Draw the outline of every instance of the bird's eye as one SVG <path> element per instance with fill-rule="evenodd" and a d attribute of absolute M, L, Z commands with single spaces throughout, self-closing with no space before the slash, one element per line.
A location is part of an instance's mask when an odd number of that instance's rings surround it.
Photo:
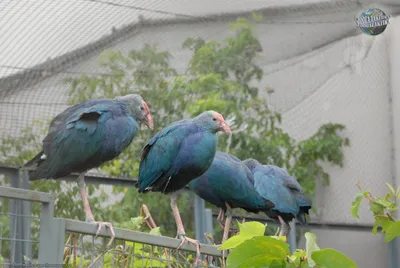
<path fill-rule="evenodd" d="M 213 121 L 217 121 L 217 119 L 216 118 L 212 118 Z"/>
<path fill-rule="evenodd" d="M 140 106 L 140 110 L 144 111 L 144 107 L 142 106 Z"/>

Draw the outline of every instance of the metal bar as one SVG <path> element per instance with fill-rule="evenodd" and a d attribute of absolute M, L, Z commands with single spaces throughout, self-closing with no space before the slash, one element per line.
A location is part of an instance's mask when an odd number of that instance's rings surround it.
<path fill-rule="evenodd" d="M 163 236 L 159 236 L 151 235 L 146 233 L 129 230 L 125 229 L 115 228 L 116 239 L 121 239 L 141 243 L 147 244 L 151 244 L 155 246 L 165 247 L 174 249 L 178 247 L 181 241 L 178 239 Z M 65 219 L 65 227 L 66 231 L 71 232 L 86 234 L 95 235 L 97 230 L 97 226 L 93 224 L 69 219 Z M 201 244 L 201 253 L 216 256 L 221 256 L 221 252 L 217 248 L 217 247 L 205 244 Z M 185 243 L 180 249 L 187 251 L 196 252 L 195 246 Z M 99 236 L 108 237 L 111 235 L 106 229 L 101 229 Z"/>
<path fill-rule="evenodd" d="M 18 230 L 19 224 L 18 226 L 19 218 L 19 214 L 18 206 L 19 200 L 10 200 L 9 207 L 9 211 L 15 216 L 10 217 L 10 236 L 12 240 L 11 241 L 11 263 L 15 263 L 22 264 L 22 261 L 19 260 L 19 257 L 22 253 L 20 249 L 20 246 L 22 237 L 19 237 Z M 10 183 L 11 187 L 6 187 L 12 190 L 18 188 L 12 188 L 15 187 L 19 187 L 18 174 L 19 173 L 13 173 L 10 177 Z M 1 193 L 1 188 L 0 190 L 0 195 Z"/>
<path fill-rule="evenodd" d="M 6 198 L 22 200 L 40 202 L 45 203 L 49 203 L 51 200 L 51 194 L 46 193 L 44 192 L 40 192 L 22 189 L 10 187 L 0 186 L 0 197 L 4 197 Z"/>
<path fill-rule="evenodd" d="M 349 225 L 351 224 L 329 223 L 324 223 L 310 222 L 306 225 L 296 224 L 296 227 L 302 229 L 328 229 L 332 230 L 361 231 L 366 231 L 370 232 L 374 226 L 370 225 L 363 225 L 357 224 Z M 268 218 L 253 216 L 245 216 L 233 215 L 231 218 L 236 219 L 241 221 L 244 217 L 247 221 L 258 221 L 264 223 L 262 224 L 268 223 L 268 225 L 271 225 L 278 226 L 278 224 L 270 219 Z M 218 216 L 218 212 L 213 211 L 213 217 L 217 217 Z M 378 231 L 382 230 L 380 229 L 382 228 L 378 227 Z"/>
<path fill-rule="evenodd" d="M 205 228 L 205 232 L 209 233 L 210 234 L 214 234 L 213 221 L 212 214 L 212 210 L 208 208 L 207 207 L 204 211 L 204 216 Z M 211 243 L 209 242 L 207 241 L 207 243 Z"/>
<path fill-rule="evenodd" d="M 55 236 L 53 228 L 52 223 L 54 212 L 54 203 L 52 199 L 51 202 L 43 203 L 41 212 L 40 221 L 40 226 L 39 249 L 38 264 L 53 263 L 57 263 L 49 260 L 50 259 L 55 258 L 56 254 L 57 245 L 57 241 L 53 240 L 53 236 Z"/>
<path fill-rule="evenodd" d="M 291 228 L 291 232 L 290 230 L 288 237 L 288 242 L 290 246 L 291 253 L 293 254 L 296 250 L 297 246 L 296 235 L 296 225 L 294 221 L 291 221 L 289 224 Z"/>
<path fill-rule="evenodd" d="M 21 204 L 22 215 L 18 218 L 20 220 L 22 224 L 21 229 L 22 227 L 22 236 L 25 241 L 23 243 L 23 254 L 30 259 L 32 259 L 32 243 L 26 241 L 31 239 L 31 217 L 30 219 L 31 211 L 31 205 L 30 201 L 19 201 L 23 204 Z M 29 180 L 28 173 L 25 171 L 20 170 L 19 174 L 20 184 L 20 188 L 24 189 L 29 190 Z M 26 217 L 22 216 L 23 215 L 27 215 L 29 217 Z"/>
<path fill-rule="evenodd" d="M 206 243 L 207 242 L 204 236 L 205 229 L 204 214 L 205 204 L 204 200 L 197 195 L 195 195 L 194 202 L 194 211 L 195 227 L 196 239 L 202 243 Z"/>

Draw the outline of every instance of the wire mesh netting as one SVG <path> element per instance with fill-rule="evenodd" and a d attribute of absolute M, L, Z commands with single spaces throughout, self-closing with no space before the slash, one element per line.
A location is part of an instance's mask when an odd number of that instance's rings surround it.
<path fill-rule="evenodd" d="M 64 263 L 68 263 L 84 267 L 88 266 L 93 267 L 192 267 L 196 257 L 195 253 L 157 246 L 150 244 L 144 244 L 126 240 L 116 239 L 111 250 L 105 250 L 106 241 L 102 239 L 95 239 L 94 236 L 82 235 L 75 233 L 69 233 L 64 252 Z M 216 256 L 209 256 L 203 253 L 198 264 L 202 267 L 221 267 L 221 259 Z"/>
<path fill-rule="evenodd" d="M 32 216 L 29 210 L 29 202 L 25 201 L 7 199 L 5 198 L 1 198 L 0 215 L 0 263 L 5 267 L 10 264 L 21 264 L 33 259 L 37 259 L 39 244 L 39 233 L 40 221 L 39 217 Z"/>
<path fill-rule="evenodd" d="M 311 183 L 305 186 L 315 183 L 315 206 L 318 210 L 310 217 L 315 225 L 370 226 L 373 222 L 364 205 L 360 211 L 361 221 L 347 213 L 356 191 L 354 182 L 359 178 L 365 187 L 374 189 L 376 195 L 386 194 L 385 181 L 394 181 L 395 173 L 393 134 L 394 115 L 391 106 L 393 102 L 394 60 L 390 55 L 395 45 L 392 38 L 394 26 L 375 39 L 362 34 L 355 26 L 354 17 L 369 5 L 369 1 L 255 1 L 210 1 L 192 1 L 74 0 L 66 1 L 33 0 L 7 1 L 0 2 L 0 108 L 0 174 L 6 174 L 7 180 L 18 180 L 16 176 L 8 176 L 6 166 L 20 166 L 39 152 L 50 120 L 73 104 L 86 99 L 112 97 L 117 94 L 154 90 L 153 99 L 146 100 L 163 125 L 175 104 L 164 103 L 158 99 L 179 87 L 193 90 L 210 87 L 210 100 L 196 103 L 197 107 L 208 107 L 209 102 L 215 102 L 222 108 L 221 96 L 236 97 L 222 94 L 241 83 L 250 89 L 254 86 L 268 108 L 280 114 L 282 131 L 299 143 L 312 137 L 323 124 L 336 123 L 343 124 L 346 129 L 340 134 L 349 138 L 351 146 L 342 148 L 344 159 L 342 165 L 333 165 L 326 161 L 319 166 L 330 176 L 330 183 L 327 187 L 322 174 L 317 171 Z M 68 233 L 64 257 L 73 262 L 100 267 L 125 263 L 157 267 L 169 255 L 172 267 L 186 267 L 191 258 L 188 253 L 133 242 L 117 240 L 112 251 L 105 252 L 101 240 Z M 39 209 L 28 207 L 24 201 L 8 201 L 3 199 L 0 208 L 0 250 L 4 263 L 12 263 L 24 257 L 36 259 L 38 252 L 38 221 Z M 242 64 L 229 49 L 221 49 L 227 37 L 240 39 L 239 30 L 245 24 L 241 18 L 251 19 L 254 10 L 262 17 L 252 28 L 260 49 L 246 47 L 239 51 L 240 42 L 229 42 L 240 56 L 258 52 L 249 66 L 257 66 L 249 75 L 262 71 L 262 78 L 226 86 L 215 73 L 222 74 L 222 64 L 230 61 L 212 61 L 215 72 L 208 72 L 193 84 L 191 79 L 203 71 L 202 61 L 217 51 L 237 61 L 230 71 L 230 82 L 236 79 L 235 72 Z M 10 182 L 11 186 L 57 192 L 59 203 L 55 205 L 58 215 L 83 219 L 77 208 L 79 192 L 74 184 L 48 182 L 20 183 Z M 368 256 L 334 241 L 336 236 L 350 237 L 354 241 L 365 239 L 361 244 L 379 246 L 382 238 L 363 238 L 355 231 L 320 231 L 321 244 L 352 251 L 357 262 L 372 265 L 380 256 L 374 255 Z M 112 205 L 116 207 L 130 191 L 103 185 L 98 189 L 89 189 L 91 201 L 99 203 L 98 213 Z M 137 171 L 136 155 L 129 153 L 120 161 L 92 173 L 129 177 Z M 170 218 L 161 213 L 170 207 L 160 198 L 159 203 L 153 202 L 151 209 L 159 214 L 159 224 L 171 234 Z M 101 215 L 130 219 L 132 211 L 114 209 Z M 399 14 L 400 8 L 394 4 L 385 9 L 393 18 L 392 26 L 400 24 L 394 18 Z M 187 206 L 184 220 L 189 230 L 194 226 L 189 204 L 181 204 Z M 183 46 L 188 39 L 198 40 L 204 41 L 188 48 Z M 247 126 L 239 126 L 232 120 L 234 133 L 240 133 Z M 141 196 L 128 201 L 135 207 L 143 201 Z M 195 58 L 196 45 L 204 49 L 202 57 Z M 202 258 L 210 262 L 204 265 L 221 265 L 212 257 Z M 162 103 L 156 112 L 152 106 L 152 101 Z M 233 31 L 230 22 L 239 22 Z M 143 144 L 135 144 L 131 150 L 136 150 Z M 307 171 L 318 168 L 309 164 Z M 246 107 L 238 101 L 235 107 Z M 278 147 L 278 155 L 285 150 Z M 15 252 L 24 253 L 17 258 Z"/>

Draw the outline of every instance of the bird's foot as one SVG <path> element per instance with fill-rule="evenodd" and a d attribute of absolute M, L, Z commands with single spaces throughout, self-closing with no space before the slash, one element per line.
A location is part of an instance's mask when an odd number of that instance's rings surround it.
<path fill-rule="evenodd" d="M 98 225 L 98 228 L 96 232 L 95 239 L 98 236 L 103 226 L 108 227 L 110 230 L 111 234 L 111 238 L 108 244 L 107 243 L 107 248 L 110 248 L 115 237 L 115 233 L 114 229 L 112 225 L 112 223 L 108 222 L 102 222 L 92 221 L 91 223 Z"/>
<path fill-rule="evenodd" d="M 185 242 L 192 243 L 196 248 L 196 257 L 194 265 L 195 264 L 196 266 L 200 259 L 200 242 L 197 240 L 190 238 L 186 237 L 186 235 L 184 234 L 178 234 L 178 239 L 181 239 L 181 242 L 178 247 L 177 250 L 179 250 Z"/>

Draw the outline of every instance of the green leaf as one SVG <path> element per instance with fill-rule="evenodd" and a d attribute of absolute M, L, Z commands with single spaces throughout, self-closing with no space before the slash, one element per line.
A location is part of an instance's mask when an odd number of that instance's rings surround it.
<path fill-rule="evenodd" d="M 373 234 L 376 234 L 378 226 L 381 226 L 383 234 L 385 232 L 386 232 L 389 227 L 394 223 L 389 217 L 380 215 L 381 216 L 375 216 L 375 222 L 374 226 L 372 230 Z"/>
<path fill-rule="evenodd" d="M 395 195 L 395 191 L 393 187 L 388 183 L 386 183 L 386 184 L 390 190 L 393 195 Z"/>
<path fill-rule="evenodd" d="M 320 250 L 316 242 L 316 235 L 310 232 L 306 232 L 305 234 L 306 242 L 306 253 L 309 266 L 313 267 L 315 264 L 314 260 L 311 257 L 312 253 L 316 251 Z"/>
<path fill-rule="evenodd" d="M 382 205 L 376 202 L 371 201 L 369 202 L 370 206 L 370 211 L 372 211 L 375 215 L 378 214 L 384 214 L 385 207 Z"/>
<path fill-rule="evenodd" d="M 324 248 L 326 249 L 319 250 L 312 253 L 311 255 L 316 264 L 318 268 L 358 268 L 357 264 L 352 260 L 342 253 L 334 249 L 330 248 Z"/>
<path fill-rule="evenodd" d="M 149 233 L 149 234 L 156 235 L 160 236 L 161 235 L 160 228 L 161 227 L 157 227 L 152 229 L 151 229 Z"/>
<path fill-rule="evenodd" d="M 241 235 L 235 235 L 237 236 L 233 236 L 225 241 L 218 249 L 221 250 L 225 250 L 235 248 L 242 243 L 247 240 L 255 236 Z"/>
<path fill-rule="evenodd" d="M 378 198 L 374 201 L 386 208 L 387 207 L 392 207 L 393 203 L 391 201 L 380 198 Z"/>
<path fill-rule="evenodd" d="M 219 248 L 219 250 L 224 250 L 234 248 L 241 244 L 243 242 L 253 237 L 258 236 L 263 236 L 265 232 L 265 225 L 258 222 L 246 222 L 242 224 L 242 223 L 238 222 L 239 228 L 240 231 L 238 235 L 232 237 L 225 241 Z"/>
<path fill-rule="evenodd" d="M 230 252 L 227 259 L 226 265 L 231 268 L 240 267 L 268 267 L 273 261 L 275 265 L 281 264 L 281 268 L 285 262 L 286 257 L 289 253 L 289 245 L 279 240 L 265 236 L 257 236 L 259 237 L 254 237 L 244 242 Z"/>
<path fill-rule="evenodd" d="M 352 202 L 351 213 L 353 217 L 358 218 L 359 218 L 358 212 L 360 207 L 361 203 L 362 200 L 365 195 L 366 192 L 361 192 L 357 193 L 355 200 Z"/>
<path fill-rule="evenodd" d="M 397 222 L 394 222 L 388 227 L 386 231 L 385 242 L 389 242 L 393 240 L 395 238 L 399 236 L 400 236 L 400 221 L 395 221 Z"/>
<path fill-rule="evenodd" d="M 260 223 L 261 222 L 246 222 L 242 224 L 239 221 L 238 223 L 240 231 L 239 235 L 250 236 L 252 237 L 257 236 L 263 236 L 265 232 L 265 225 Z"/>

